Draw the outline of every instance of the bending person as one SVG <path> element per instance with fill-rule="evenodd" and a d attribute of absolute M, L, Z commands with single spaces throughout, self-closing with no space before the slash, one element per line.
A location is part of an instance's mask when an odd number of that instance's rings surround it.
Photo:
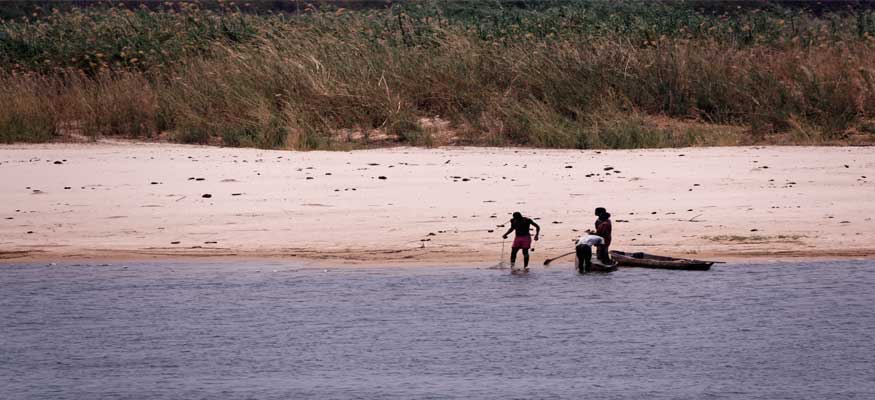
<path fill-rule="evenodd" d="M 577 242 L 576 247 L 577 264 L 576 267 L 580 273 L 585 273 L 590 272 L 592 265 L 592 250 L 591 246 L 595 246 L 600 250 L 604 245 L 604 238 L 589 233 L 580 237 Z"/>

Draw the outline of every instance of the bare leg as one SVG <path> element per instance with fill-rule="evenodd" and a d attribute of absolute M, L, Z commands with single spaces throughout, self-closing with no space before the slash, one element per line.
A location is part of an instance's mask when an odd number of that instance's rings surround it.
<path fill-rule="evenodd" d="M 526 248 L 522 249 L 524 260 L 524 268 L 527 269 L 528 267 L 530 257 L 529 254 L 529 249 L 524 249 Z"/>
<path fill-rule="evenodd" d="M 591 266 L 592 248 L 588 245 L 583 244 L 576 246 L 576 252 L 578 260 L 577 268 L 580 273 L 584 273 L 589 272 Z"/>
<path fill-rule="evenodd" d="M 511 266 L 513 269 L 513 265 L 514 266 L 519 248 L 513 247 L 515 248 L 512 248 L 510 259 Z"/>

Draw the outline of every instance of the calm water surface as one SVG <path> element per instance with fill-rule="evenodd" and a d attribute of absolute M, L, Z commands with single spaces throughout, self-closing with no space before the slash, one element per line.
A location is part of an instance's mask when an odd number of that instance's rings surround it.
<path fill-rule="evenodd" d="M 836 262 L 830 263 L 721 266 L 708 273 L 627 269 L 603 276 L 577 276 L 568 268 L 535 269 L 528 277 L 511 276 L 505 271 L 456 268 L 424 269 L 306 269 L 287 264 L 138 264 L 99 266 L 0 265 L 0 399 L 189 399 L 424 398 L 757 399 L 875 399 L 875 262 Z"/>

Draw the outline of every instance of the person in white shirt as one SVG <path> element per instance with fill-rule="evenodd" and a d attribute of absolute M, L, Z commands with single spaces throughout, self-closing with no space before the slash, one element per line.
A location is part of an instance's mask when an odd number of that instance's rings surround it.
<path fill-rule="evenodd" d="M 576 245 L 577 266 L 579 273 L 585 273 L 591 271 L 592 261 L 591 262 L 592 255 L 592 246 L 595 246 L 600 249 L 605 243 L 604 239 L 600 236 L 588 233 L 579 238 Z"/>

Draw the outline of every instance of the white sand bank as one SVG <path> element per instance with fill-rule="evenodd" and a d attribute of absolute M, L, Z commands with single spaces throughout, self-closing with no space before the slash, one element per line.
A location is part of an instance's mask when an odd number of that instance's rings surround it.
<path fill-rule="evenodd" d="M 542 228 L 542 240 L 535 244 L 534 264 L 571 249 L 571 239 L 593 224 L 593 207 L 606 206 L 614 219 L 614 249 L 713 259 L 875 256 L 875 148 L 803 147 L 719 148 L 623 151 L 586 151 L 478 148 L 423 149 L 403 148 L 349 152 L 294 152 L 152 144 L 56 144 L 0 146 L 0 260 L 5 262 L 198 257 L 287 258 L 338 264 L 496 264 L 502 249 L 502 226 L 515 210 L 535 218 Z"/>

